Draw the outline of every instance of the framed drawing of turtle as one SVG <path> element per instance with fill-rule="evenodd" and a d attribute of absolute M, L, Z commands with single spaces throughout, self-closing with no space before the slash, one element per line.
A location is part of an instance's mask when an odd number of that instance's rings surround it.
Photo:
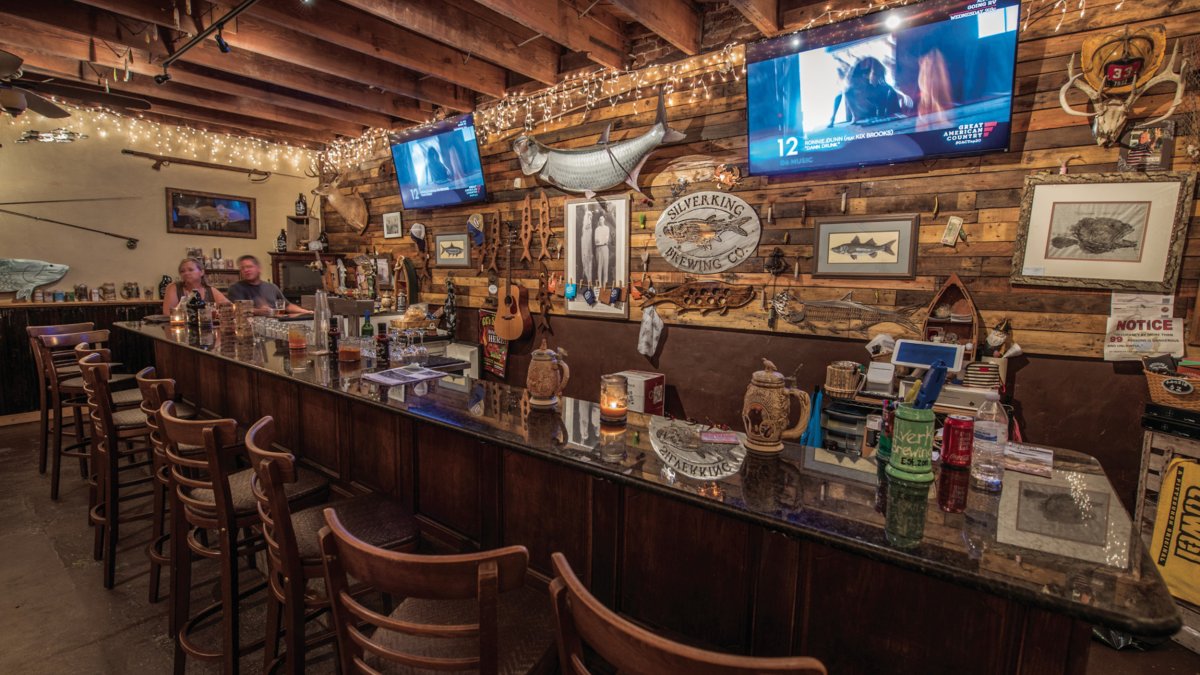
<path fill-rule="evenodd" d="M 816 218 L 815 223 L 813 265 L 812 277 L 853 278 L 914 278 L 915 272 L 916 252 L 920 214 L 897 214 L 893 215 L 836 217 Z"/>
<path fill-rule="evenodd" d="M 1097 174 L 1027 176 L 1019 218 L 1011 281 L 1019 284 L 1089 288 L 1166 293 L 1173 292 L 1180 269 L 1195 182 L 1194 174 L 1168 172 L 1149 174 Z"/>

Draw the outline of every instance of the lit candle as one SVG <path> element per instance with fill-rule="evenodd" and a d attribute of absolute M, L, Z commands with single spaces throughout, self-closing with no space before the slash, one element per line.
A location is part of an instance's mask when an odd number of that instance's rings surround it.
<path fill-rule="evenodd" d="M 602 376 L 600 398 L 602 423 L 622 424 L 626 422 L 628 399 L 628 387 L 626 378 L 622 375 L 611 374 Z"/>

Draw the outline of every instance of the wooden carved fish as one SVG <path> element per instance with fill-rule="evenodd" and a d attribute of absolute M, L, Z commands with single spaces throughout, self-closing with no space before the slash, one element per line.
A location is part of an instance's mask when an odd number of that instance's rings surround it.
<path fill-rule="evenodd" d="M 672 239 L 680 244 L 691 243 L 697 244 L 698 248 L 710 251 L 715 241 L 719 241 L 724 233 L 733 232 L 742 236 L 749 236 L 748 232 L 742 227 L 752 219 L 748 215 L 738 218 L 720 219 L 714 214 L 704 219 L 694 218 L 672 223 L 663 228 L 663 235 Z"/>
<path fill-rule="evenodd" d="M 0 259 L 0 292 L 10 292 L 17 291 L 16 300 L 30 300 L 33 291 L 36 287 L 56 282 L 64 277 L 70 269 L 67 265 L 57 264 L 38 260 L 22 259 Z"/>
<path fill-rule="evenodd" d="M 660 89 L 656 120 L 647 132 L 637 137 L 614 143 L 608 141 L 611 125 L 605 129 L 597 146 L 583 149 L 558 149 L 547 146 L 527 135 L 522 135 L 513 142 L 513 150 L 518 156 L 524 175 L 537 175 L 540 179 L 565 191 L 582 193 L 590 199 L 597 192 L 613 188 L 625 182 L 640 193 L 637 181 L 640 171 L 650 153 L 662 143 L 683 140 L 684 134 L 667 127 L 663 94 Z"/>
<path fill-rule="evenodd" d="M 919 335 L 920 331 L 911 316 L 923 306 L 902 307 L 898 312 L 866 305 L 852 300 L 852 293 L 848 293 L 839 300 L 811 301 L 796 301 L 800 309 L 793 311 L 791 307 L 792 297 L 787 290 L 774 295 L 772 305 L 777 313 L 791 323 L 801 325 L 812 322 L 851 323 L 863 328 L 886 322 L 897 324 Z"/>
<path fill-rule="evenodd" d="M 703 282 L 691 282 L 680 285 L 663 292 L 654 294 L 644 303 L 643 308 L 664 303 L 677 304 L 680 313 L 692 310 L 698 310 L 705 315 L 714 310 L 725 316 L 729 309 L 735 309 L 749 304 L 755 296 L 755 291 L 752 287 L 733 285 L 722 282 L 707 281 Z"/>

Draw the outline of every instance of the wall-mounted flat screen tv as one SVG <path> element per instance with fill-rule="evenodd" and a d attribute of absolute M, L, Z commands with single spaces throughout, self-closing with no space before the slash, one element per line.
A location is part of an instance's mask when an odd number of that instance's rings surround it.
<path fill-rule="evenodd" d="M 486 193 L 481 160 L 472 114 L 464 114 L 392 136 L 391 150 L 403 205 L 405 209 L 435 208 L 486 201 Z"/>
<path fill-rule="evenodd" d="M 930 0 L 747 45 L 749 170 L 751 174 L 766 175 L 895 163 L 920 159 L 1008 150 L 1009 146 L 1020 0 Z"/>

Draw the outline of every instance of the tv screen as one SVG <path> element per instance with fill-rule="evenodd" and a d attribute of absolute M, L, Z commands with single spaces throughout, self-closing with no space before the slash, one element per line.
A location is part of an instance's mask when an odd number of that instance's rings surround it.
<path fill-rule="evenodd" d="M 486 195 L 482 166 L 472 114 L 464 114 L 392 136 L 391 150 L 403 205 L 408 209 L 443 207 L 485 201 Z"/>
<path fill-rule="evenodd" d="M 765 175 L 892 163 L 927 158 L 1007 150 L 1009 144 L 1020 0 L 927 0 L 923 2 L 747 45 L 749 173 Z"/>

